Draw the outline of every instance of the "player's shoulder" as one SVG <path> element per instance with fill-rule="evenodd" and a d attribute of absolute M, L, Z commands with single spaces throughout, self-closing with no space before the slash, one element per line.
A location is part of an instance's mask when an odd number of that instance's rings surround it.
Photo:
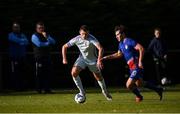
<path fill-rule="evenodd" d="M 82 36 L 78 35 L 74 37 L 70 40 L 76 40 L 77 41 L 81 39 L 81 37 Z"/>
<path fill-rule="evenodd" d="M 14 33 L 12 32 L 11 32 L 7 35 L 12 35 Z"/>
<path fill-rule="evenodd" d="M 92 40 L 96 40 L 96 37 L 91 34 L 89 34 L 89 39 Z"/>
<path fill-rule="evenodd" d="M 126 39 L 127 42 L 134 41 L 132 38 L 128 37 Z"/>
<path fill-rule="evenodd" d="M 130 37 L 126 38 L 126 43 L 130 43 L 137 42 L 132 38 L 128 38 Z"/>

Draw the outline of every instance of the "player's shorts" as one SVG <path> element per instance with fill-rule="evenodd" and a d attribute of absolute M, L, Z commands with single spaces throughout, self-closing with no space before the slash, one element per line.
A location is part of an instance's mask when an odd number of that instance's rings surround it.
<path fill-rule="evenodd" d="M 139 79 L 143 77 L 143 69 L 137 68 L 133 70 L 130 70 L 130 78 L 135 80 Z"/>
<path fill-rule="evenodd" d="M 84 68 L 88 67 L 90 71 L 96 73 L 100 73 L 101 72 L 99 68 L 97 67 L 97 63 L 96 62 L 92 64 L 87 64 L 84 59 L 83 59 L 80 57 L 75 61 L 74 66 L 80 67 L 82 69 L 86 69 Z"/>

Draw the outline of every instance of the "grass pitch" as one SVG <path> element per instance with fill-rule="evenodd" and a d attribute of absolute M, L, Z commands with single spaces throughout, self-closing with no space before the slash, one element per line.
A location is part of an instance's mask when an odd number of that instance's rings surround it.
<path fill-rule="evenodd" d="M 145 113 L 147 112 L 152 113 L 156 112 L 157 113 L 172 113 L 174 112 L 179 113 L 180 111 L 180 91 L 179 87 L 173 87 L 173 89 L 170 88 L 169 90 L 164 92 L 164 97 L 162 101 L 159 101 L 159 97 L 158 96 L 155 92 L 143 90 L 142 94 L 143 94 L 144 98 L 143 102 L 139 103 L 135 103 L 135 96 L 130 92 L 125 89 L 113 88 L 109 89 L 112 94 L 113 98 L 113 101 L 107 101 L 104 97 L 100 92 L 100 89 L 86 89 L 87 91 L 86 102 L 82 104 L 77 104 L 74 100 L 74 95 L 78 92 L 76 91 L 72 90 L 60 91 L 62 90 L 57 90 L 55 94 L 38 94 L 35 92 L 30 91 L 26 92 L 6 93 L 0 94 L 0 113 L 18 113 L 16 112 L 25 113 L 37 113 L 35 112 L 42 113 L 46 113 L 44 112 L 53 113 L 68 112 L 75 113 L 106 113 L 122 112 L 133 113 L 141 113 L 139 112 Z"/>

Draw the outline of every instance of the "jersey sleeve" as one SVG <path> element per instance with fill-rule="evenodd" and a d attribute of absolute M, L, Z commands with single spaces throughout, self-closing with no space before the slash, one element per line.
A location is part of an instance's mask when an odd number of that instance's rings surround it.
<path fill-rule="evenodd" d="M 133 47 L 134 47 L 138 44 L 137 43 L 135 40 L 131 39 L 128 40 L 128 45 L 132 46 Z"/>
<path fill-rule="evenodd" d="M 122 52 L 121 51 L 121 47 L 120 44 L 121 46 L 120 42 L 118 46 L 118 51 Z"/>
<path fill-rule="evenodd" d="M 91 35 L 92 39 L 91 38 L 91 43 L 92 43 L 96 46 L 98 43 L 99 45 L 99 42 L 95 37 Z"/>
<path fill-rule="evenodd" d="M 67 43 L 68 47 L 74 46 L 76 43 L 78 39 L 78 37 L 75 37 L 73 38 Z"/>

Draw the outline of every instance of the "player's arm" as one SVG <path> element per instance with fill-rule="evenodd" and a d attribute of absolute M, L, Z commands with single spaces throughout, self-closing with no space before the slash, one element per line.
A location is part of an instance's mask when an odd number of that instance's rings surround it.
<path fill-rule="evenodd" d="M 95 45 L 98 50 L 98 56 L 97 65 L 101 70 L 103 68 L 103 64 L 102 64 L 101 60 L 103 56 L 103 48 L 100 43 L 98 43 Z"/>
<path fill-rule="evenodd" d="M 103 60 L 114 59 L 121 58 L 123 56 L 122 51 L 121 53 L 118 49 L 118 52 L 115 53 L 110 55 L 105 56 L 100 60 Z"/>
<path fill-rule="evenodd" d="M 137 43 L 135 47 L 134 48 L 139 51 L 139 57 L 138 64 L 140 68 L 143 68 L 142 62 L 144 54 L 144 50 L 143 46 L 138 43 Z"/>
<path fill-rule="evenodd" d="M 100 61 L 103 56 L 103 46 L 102 48 L 101 44 L 98 43 L 96 46 L 98 50 L 98 61 Z"/>
<path fill-rule="evenodd" d="M 63 62 L 62 60 L 63 64 L 68 64 L 66 53 L 67 53 L 68 45 L 67 43 L 63 45 L 62 48 L 62 54 Z"/>
<path fill-rule="evenodd" d="M 67 49 L 72 46 L 75 45 L 75 44 L 77 40 L 76 36 L 75 38 L 72 39 L 67 43 L 62 46 L 62 56 L 63 62 L 62 60 L 63 64 L 68 64 L 67 58 L 66 54 L 67 56 Z"/>

